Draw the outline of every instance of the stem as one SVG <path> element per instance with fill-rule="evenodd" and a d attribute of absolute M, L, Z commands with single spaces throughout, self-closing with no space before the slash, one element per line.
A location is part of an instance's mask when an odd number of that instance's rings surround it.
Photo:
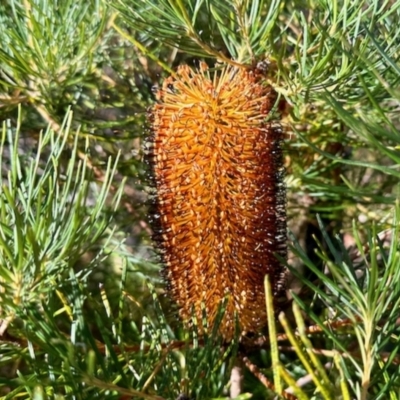
<path fill-rule="evenodd" d="M 201 48 L 207 53 L 224 62 L 228 64 L 243 68 L 243 67 L 250 68 L 250 65 L 243 65 L 242 63 L 236 62 L 226 56 L 221 52 L 213 48 L 207 44 L 202 41 L 194 28 L 189 16 L 184 5 L 181 0 L 178 0 L 178 5 L 181 11 L 186 24 L 187 35 Z"/>
<path fill-rule="evenodd" d="M 113 22 L 112 26 L 122 37 L 131 42 L 135 46 L 144 54 L 154 61 L 159 65 L 165 70 L 174 75 L 174 71 L 166 64 L 153 54 L 144 46 L 138 41 L 131 36 L 127 34 Z"/>
<path fill-rule="evenodd" d="M 373 329 L 372 322 L 370 318 L 366 317 L 365 332 L 365 337 L 364 348 L 365 352 L 364 357 L 364 366 L 362 378 L 361 400 L 367 400 L 368 396 L 368 391 L 370 384 L 370 380 L 373 364 L 372 345 Z"/>
<path fill-rule="evenodd" d="M 233 60 L 226 56 L 221 52 L 214 49 L 202 41 L 195 32 L 194 30 L 189 30 L 187 33 L 190 38 L 200 47 L 207 53 L 224 62 L 231 65 L 243 68 L 248 68 L 252 67 L 250 65 L 242 64 L 238 62 L 233 61 Z"/>
<path fill-rule="evenodd" d="M 243 39 L 244 39 L 247 51 L 253 61 L 255 58 L 252 49 L 249 37 L 249 28 L 247 23 L 246 22 L 244 17 L 245 13 L 243 10 L 247 5 L 247 0 L 236 0 L 234 6 L 240 31 L 241 31 Z M 243 4 L 246 3 L 245 5 Z"/>
<path fill-rule="evenodd" d="M 230 380 L 230 398 L 233 399 L 237 397 L 241 394 L 242 390 L 243 372 L 242 363 L 238 360 L 237 360 L 231 371 Z"/>

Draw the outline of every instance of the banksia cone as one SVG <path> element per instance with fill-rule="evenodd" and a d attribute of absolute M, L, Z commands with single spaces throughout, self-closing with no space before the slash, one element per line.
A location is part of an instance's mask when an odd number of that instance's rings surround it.
<path fill-rule="evenodd" d="M 177 304 L 184 321 L 189 322 L 194 314 L 200 322 L 205 310 L 209 324 L 213 324 L 222 300 L 226 299 L 225 312 L 219 330 L 227 341 L 233 337 L 237 319 L 241 334 L 259 331 L 266 323 L 264 288 L 264 275 L 269 274 L 276 299 L 280 298 L 285 288 L 285 270 L 274 255 L 286 256 L 285 190 L 282 181 L 284 173 L 281 150 L 282 131 L 276 121 L 269 121 L 271 110 L 276 100 L 276 95 L 272 87 L 264 84 L 261 69 L 248 70 L 230 66 L 212 73 L 202 64 L 199 71 L 193 71 L 187 66 L 178 67 L 177 75 L 167 78 L 158 94 L 159 103 L 154 106 L 151 114 L 153 134 L 151 152 L 155 189 L 155 211 L 153 217 L 156 227 L 155 236 L 161 250 L 169 290 Z"/>

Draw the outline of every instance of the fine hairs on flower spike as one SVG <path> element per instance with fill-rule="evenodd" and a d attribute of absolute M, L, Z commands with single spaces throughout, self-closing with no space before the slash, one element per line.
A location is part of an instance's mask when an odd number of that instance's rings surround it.
<path fill-rule="evenodd" d="M 271 120 L 271 113 L 277 97 L 272 87 L 265 84 L 261 66 L 250 69 L 227 66 L 212 73 L 203 62 L 197 71 L 186 65 L 180 66 L 176 75 L 167 78 L 157 94 L 158 103 L 151 109 L 152 133 L 150 153 L 155 188 L 153 221 L 155 239 L 158 244 L 164 264 L 164 274 L 168 284 L 168 290 L 177 304 L 182 318 L 188 324 L 194 315 L 201 322 L 204 312 L 211 326 L 224 300 L 225 311 L 219 330 L 227 341 L 233 337 L 237 320 L 241 335 L 260 331 L 266 324 L 264 277 L 268 273 L 276 302 L 285 292 L 285 269 L 274 255 L 286 258 L 286 218 L 284 176 L 281 146 L 282 132 L 279 123 Z"/>

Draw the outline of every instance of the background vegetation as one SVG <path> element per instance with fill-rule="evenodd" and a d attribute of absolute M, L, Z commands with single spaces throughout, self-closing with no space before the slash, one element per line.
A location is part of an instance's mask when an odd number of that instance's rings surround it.
<path fill-rule="evenodd" d="M 87 1 L 5 0 L 0 3 L 0 117 L 2 121 L 0 215 L 0 398 L 50 399 L 195 399 L 228 398 L 232 366 L 244 374 L 239 399 L 286 398 L 311 399 L 399 399 L 400 395 L 399 323 L 400 281 L 399 235 L 400 95 L 400 0 L 292 0 L 95 0 Z M 290 302 L 277 322 L 269 321 L 270 331 L 275 327 L 279 332 L 246 352 L 236 341 L 226 348 L 211 327 L 205 337 L 199 338 L 195 327 L 190 331 L 182 329 L 159 276 L 160 265 L 150 242 L 146 208 L 148 169 L 143 160 L 143 144 L 147 136 L 146 111 L 155 102 L 154 90 L 178 64 L 198 65 L 198 61 L 249 64 L 267 58 L 270 63 L 268 78 L 287 105 L 280 112 L 287 136 L 285 145 L 291 253 L 293 311 Z"/>

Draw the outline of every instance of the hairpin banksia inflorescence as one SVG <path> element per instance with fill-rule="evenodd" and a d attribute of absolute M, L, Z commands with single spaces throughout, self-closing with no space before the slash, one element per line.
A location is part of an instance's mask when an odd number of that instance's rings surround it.
<path fill-rule="evenodd" d="M 153 134 L 151 146 L 151 156 L 155 187 L 155 237 L 161 250 L 169 290 L 177 304 L 184 321 L 189 322 L 194 314 L 201 322 L 204 310 L 211 325 L 214 321 L 222 302 L 225 298 L 225 312 L 219 329 L 226 340 L 232 339 L 237 321 L 241 334 L 259 331 L 266 323 L 264 288 L 264 275 L 269 274 L 276 299 L 285 291 L 285 269 L 274 255 L 286 256 L 286 228 L 284 174 L 281 149 L 282 132 L 278 123 L 271 120 L 271 111 L 277 97 L 272 87 L 264 83 L 263 71 L 259 68 L 247 69 L 230 66 L 212 72 L 202 63 L 196 72 L 186 65 L 178 67 L 177 74 L 166 79 L 157 96 L 159 101 L 154 107 L 151 114 Z"/>

